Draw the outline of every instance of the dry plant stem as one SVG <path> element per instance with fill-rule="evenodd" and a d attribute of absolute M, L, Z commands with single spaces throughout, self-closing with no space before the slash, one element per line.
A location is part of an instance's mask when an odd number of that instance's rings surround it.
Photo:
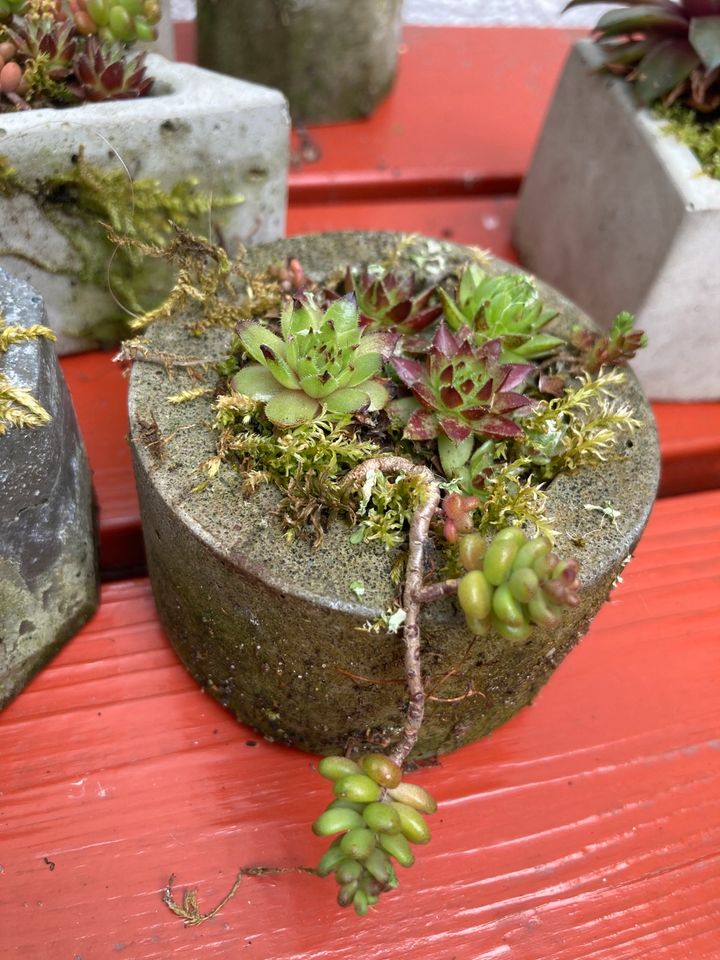
<path fill-rule="evenodd" d="M 420 606 L 423 601 L 423 576 L 424 554 L 431 522 L 440 502 L 441 493 L 439 483 L 430 469 L 398 456 L 383 456 L 365 461 L 350 471 L 345 480 L 345 486 L 357 487 L 374 471 L 389 474 L 399 474 L 422 477 L 426 484 L 426 499 L 414 512 L 409 533 L 409 546 L 403 593 L 403 606 L 406 616 L 403 627 L 403 636 L 405 647 L 405 668 L 409 697 L 408 709 L 402 736 L 389 755 L 401 768 L 417 741 L 423 719 L 426 699 L 422 678 L 420 647 L 420 631 L 419 620 Z"/>
<path fill-rule="evenodd" d="M 303 873 L 317 875 L 315 868 L 307 867 L 274 867 L 256 866 L 239 869 L 234 882 L 227 894 L 207 913 L 200 913 L 197 898 L 197 890 L 193 889 L 184 891 L 182 905 L 176 901 L 173 894 L 173 887 L 175 880 L 175 874 L 171 875 L 162 895 L 163 901 L 173 914 L 183 919 L 185 926 L 197 926 L 214 917 L 236 894 L 244 877 L 249 876 L 258 876 L 294 873 Z"/>

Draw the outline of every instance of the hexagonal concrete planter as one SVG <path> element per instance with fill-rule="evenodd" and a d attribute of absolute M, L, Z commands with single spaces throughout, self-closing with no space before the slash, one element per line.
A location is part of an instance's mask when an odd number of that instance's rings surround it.
<path fill-rule="evenodd" d="M 72 220 L 73 191 L 51 182 L 72 170 L 81 148 L 88 166 L 140 180 L 157 180 L 166 192 L 189 178 L 196 178 L 198 192 L 217 198 L 216 206 L 197 228 L 221 238 L 231 251 L 242 243 L 264 242 L 284 234 L 289 123 L 285 100 L 278 92 L 149 55 L 148 72 L 156 78 L 155 92 L 147 98 L 90 104 L 62 110 L 44 109 L 0 115 L 0 157 L 30 189 L 30 193 L 0 188 L 0 264 L 38 288 L 47 305 L 49 323 L 59 335 L 58 348 L 61 353 L 86 348 L 108 329 L 107 318 L 122 316 L 122 291 L 110 291 L 105 276 L 111 253 L 101 250 L 102 264 L 92 260 L 99 254 L 93 245 L 79 252 L 83 231 Z M 150 270 L 142 283 L 142 298 L 149 306 L 159 290 L 165 290 L 162 274 Z M 241 195 L 244 201 L 224 208 L 220 198 Z"/>
<path fill-rule="evenodd" d="M 98 579 L 90 471 L 69 395 L 51 342 L 44 338 L 16 342 L 0 353 L 0 398 L 3 386 L 23 390 L 41 405 L 49 418 L 38 426 L 5 426 L 0 438 L 0 709 L 6 705 L 96 610 L 98 595 Z M 42 300 L 35 290 L 0 269 L 0 331 L 10 326 L 26 328 L 47 322 Z"/>
<path fill-rule="evenodd" d="M 161 621 L 180 658 L 202 686 L 241 719 L 269 738 L 325 753 L 344 748 L 350 737 L 382 744 L 399 737 L 406 709 L 402 640 L 396 635 L 359 632 L 364 621 L 377 617 L 392 601 L 391 556 L 377 544 L 351 545 L 346 525 L 332 524 L 320 549 L 298 539 L 289 545 L 272 513 L 281 495 L 274 487 L 262 486 L 248 499 L 241 494 L 242 477 L 224 466 L 212 486 L 193 493 L 202 475 L 198 467 L 216 452 L 209 396 L 175 406 L 166 397 L 198 383 L 179 368 L 170 381 L 161 364 L 136 362 L 132 370 L 130 398 L 131 437 L 150 575 Z M 429 701 L 417 755 L 445 752 L 485 734 L 529 702 L 587 628 L 639 538 L 655 494 L 658 477 L 658 450 L 653 418 L 635 379 L 630 373 L 622 395 L 645 423 L 620 461 L 558 477 L 548 486 L 548 509 L 563 545 L 572 542 L 580 563 L 584 589 L 581 605 L 567 614 L 559 631 L 534 630 L 528 642 L 516 646 L 495 635 L 468 650 L 468 632 L 453 600 L 430 604 L 423 610 L 423 670 L 437 678 L 464 664 L 454 680 L 443 687 L 442 696 L 458 702 Z M 339 264 L 380 260 L 398 246 L 398 234 L 331 234 L 298 238 L 251 249 L 249 264 L 253 270 L 295 255 L 311 275 L 322 275 Z M 206 363 L 227 353 L 230 333 L 214 329 L 201 340 L 187 335 L 181 317 L 151 326 L 146 335 L 150 348 Z M 587 318 L 547 286 L 540 285 L 541 296 L 564 312 L 559 331 Z M 445 268 L 469 259 L 469 249 L 443 242 L 432 249 Z M 616 524 L 601 522 L 585 505 L 611 501 L 620 512 Z M 352 592 L 351 584 L 360 579 L 366 589 L 361 603 Z M 470 681 L 484 696 L 463 697 Z M 491 271 L 511 268 L 494 260 Z M 206 380 L 211 386 L 218 376 L 210 371 Z"/>
<path fill-rule="evenodd" d="M 636 312 L 639 326 L 647 331 L 650 343 L 633 365 L 648 395 L 658 399 L 697 400 L 720 398 L 720 338 L 717 334 L 720 275 L 717 265 L 720 230 L 720 182 L 705 175 L 691 150 L 663 131 L 663 124 L 638 107 L 631 87 L 625 81 L 596 72 L 601 60 L 593 43 L 583 40 L 574 47 L 561 78 L 520 197 L 514 229 L 514 241 L 524 265 L 578 303 L 605 329 L 619 310 Z"/>

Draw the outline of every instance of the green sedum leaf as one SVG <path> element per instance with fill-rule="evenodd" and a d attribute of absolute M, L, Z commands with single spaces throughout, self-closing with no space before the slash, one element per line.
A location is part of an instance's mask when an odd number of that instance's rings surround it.
<path fill-rule="evenodd" d="M 291 428 L 307 422 L 315 418 L 320 411 L 319 403 L 300 391 L 282 390 L 265 405 L 265 414 L 271 422 L 278 426 Z"/>

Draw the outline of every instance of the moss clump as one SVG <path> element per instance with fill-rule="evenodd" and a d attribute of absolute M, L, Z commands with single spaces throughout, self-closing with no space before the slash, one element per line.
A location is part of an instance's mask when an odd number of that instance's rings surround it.
<path fill-rule="evenodd" d="M 71 266 L 61 266 L 36 260 L 26 252 L 10 249 L 0 250 L 0 255 L 20 258 L 49 273 L 66 275 L 109 292 L 118 307 L 107 316 L 93 321 L 91 333 L 96 339 L 115 339 L 127 332 L 128 314 L 140 314 L 154 307 L 165 298 L 173 283 L 173 274 L 167 265 L 153 262 L 146 257 L 143 245 L 163 248 L 173 236 L 173 223 L 184 228 L 200 230 L 210 211 L 230 207 L 242 202 L 242 196 L 211 196 L 201 191 L 195 178 L 184 178 L 167 190 L 154 178 L 132 179 L 126 169 L 103 170 L 87 162 L 81 145 L 66 172 L 32 181 L 24 180 L 5 157 L 0 156 L 0 196 L 10 197 L 24 195 L 32 199 L 40 212 L 66 240 L 73 254 Z"/>
<path fill-rule="evenodd" d="M 655 115 L 666 122 L 665 127 L 666 132 L 673 136 L 691 149 L 697 158 L 705 174 L 712 178 L 720 180 L 720 116 L 716 113 L 704 118 L 688 107 L 678 104 L 667 107 L 656 107 Z"/>

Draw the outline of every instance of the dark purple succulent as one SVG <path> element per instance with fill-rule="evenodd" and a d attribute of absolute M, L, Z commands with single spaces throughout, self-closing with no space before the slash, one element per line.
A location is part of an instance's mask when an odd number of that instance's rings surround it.
<path fill-rule="evenodd" d="M 377 330 L 391 328 L 399 334 L 416 334 L 430 326 L 444 312 L 441 304 L 431 302 L 436 295 L 436 290 L 433 286 L 416 292 L 416 278 L 413 272 L 403 274 L 388 272 L 378 274 L 366 267 L 356 274 L 348 267 L 341 287 L 345 294 L 354 293 L 358 307 L 361 326 Z M 339 294 L 329 293 L 329 299 L 334 299 Z"/>
<path fill-rule="evenodd" d="M 597 42 L 604 54 L 606 68 L 633 81 L 639 98 L 645 105 L 660 100 L 666 105 L 681 99 L 696 110 L 710 112 L 720 108 L 720 0 L 624 0 L 622 8 L 610 10 L 601 16 L 595 28 Z M 600 0 L 571 0 L 564 10 L 596 2 Z"/>
<path fill-rule="evenodd" d="M 467 337 L 467 330 L 454 334 L 441 322 L 433 339 L 430 350 L 422 361 L 401 357 L 391 357 L 391 364 L 400 380 L 411 390 L 412 397 L 395 400 L 389 411 L 405 423 L 404 435 L 409 439 L 423 441 L 437 438 L 441 460 L 447 474 L 454 474 L 469 459 L 477 437 L 502 440 L 521 436 L 522 430 L 514 418 L 528 410 L 534 402 L 517 390 L 535 368 L 532 364 L 500 364 L 501 341 L 497 338 L 475 348 Z"/>

